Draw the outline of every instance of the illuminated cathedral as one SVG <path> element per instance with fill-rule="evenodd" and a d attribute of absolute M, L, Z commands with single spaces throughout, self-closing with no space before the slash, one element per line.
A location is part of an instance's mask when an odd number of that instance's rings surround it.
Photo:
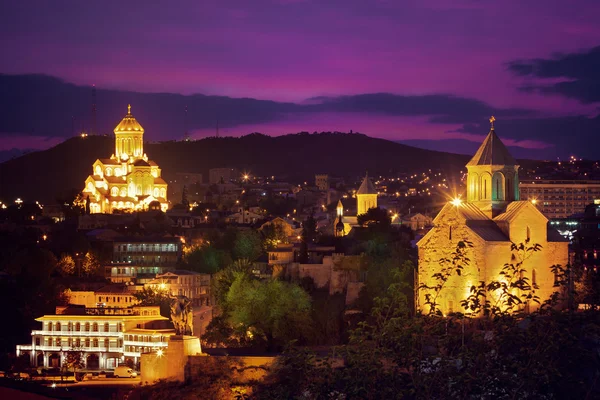
<path fill-rule="evenodd" d="M 542 303 L 555 292 L 555 276 L 550 267 L 554 265 L 565 266 L 568 262 L 568 242 L 553 229 L 548 227 L 548 219 L 529 201 L 520 201 L 518 165 L 495 132 L 492 116 L 490 131 L 475 155 L 467 164 L 467 191 L 466 202 L 458 199 L 447 203 L 433 221 L 434 226 L 418 243 L 418 285 L 435 286 L 437 282 L 434 277 L 443 267 L 442 259 L 452 259 L 452 254 L 461 240 L 473 243 L 466 253 L 469 261 L 460 275 L 454 273 L 446 283 L 436 299 L 437 306 L 444 315 L 453 312 L 465 312 L 459 303 L 471 294 L 470 288 L 482 282 L 500 281 L 505 283 L 507 278 L 501 273 L 505 264 L 517 262 L 519 257 L 513 258 L 514 252 L 511 248 L 512 243 L 519 245 L 524 243 L 541 245 L 541 250 L 530 254 L 523 263 L 520 278 L 526 277 Z M 430 311 L 426 296 L 431 293 L 429 289 L 419 289 L 416 307 L 426 314 Z M 526 311 L 532 311 L 539 307 L 538 303 L 524 304 Z M 488 299 L 493 303 L 496 299 Z"/>
<path fill-rule="evenodd" d="M 334 235 L 339 237 L 348 235 L 352 228 L 359 225 L 358 223 L 357 216 L 366 213 L 370 208 L 377 208 L 377 200 L 378 192 L 367 174 L 363 180 L 359 188 L 356 193 L 357 209 L 357 214 L 356 216 L 344 215 L 344 209 L 341 200 L 339 200 L 336 210 L 336 218 L 333 225 L 334 229 Z"/>
<path fill-rule="evenodd" d="M 96 160 L 92 167 L 92 174 L 86 179 L 82 197 L 89 205 L 89 213 L 111 213 L 116 210 L 131 211 L 145 210 L 160 206 L 161 211 L 166 211 L 168 207 L 167 196 L 167 183 L 161 176 L 161 168 L 153 161 L 149 160 L 143 149 L 143 138 L 144 130 L 131 113 L 131 107 L 129 104 L 127 114 L 115 128 L 115 153 L 109 158 Z"/>

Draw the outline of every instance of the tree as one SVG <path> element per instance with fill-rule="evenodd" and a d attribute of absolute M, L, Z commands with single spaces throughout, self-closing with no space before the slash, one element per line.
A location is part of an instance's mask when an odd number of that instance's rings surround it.
<path fill-rule="evenodd" d="M 76 266 L 73 257 L 67 254 L 63 254 L 59 260 L 57 265 L 58 269 L 62 272 L 63 275 L 70 275 L 74 274 Z"/>
<path fill-rule="evenodd" d="M 391 223 L 391 219 L 387 211 L 378 207 L 368 209 L 366 213 L 357 216 L 357 222 L 362 226 L 375 226 L 381 229 L 386 229 L 390 227 Z"/>
<path fill-rule="evenodd" d="M 231 286 L 239 274 L 245 274 L 248 278 L 252 277 L 252 263 L 247 259 L 238 259 L 224 269 L 215 274 L 212 280 L 212 292 L 218 305 L 223 309 L 227 306 L 227 295 Z"/>
<path fill-rule="evenodd" d="M 188 269 L 201 273 L 213 274 L 224 268 L 231 263 L 231 256 L 223 250 L 218 249 L 211 245 L 205 245 L 207 246 L 196 247 L 184 255 L 184 262 Z"/>
<path fill-rule="evenodd" d="M 301 238 L 301 243 L 299 259 L 300 263 L 308 263 L 308 248 L 309 244 L 314 243 L 316 236 L 316 221 L 314 218 L 313 214 L 310 214 L 304 222 L 303 227 Z"/>
<path fill-rule="evenodd" d="M 262 253 L 262 244 L 260 234 L 252 230 L 246 230 L 244 231 L 238 231 L 235 240 L 233 250 L 233 255 L 235 259 L 248 259 L 252 261 L 256 260 Z"/>
<path fill-rule="evenodd" d="M 159 288 L 155 289 L 146 287 L 140 291 L 134 292 L 134 297 L 139 301 L 139 305 L 144 306 L 160 306 L 160 314 L 164 317 L 171 318 L 171 303 L 172 299 L 170 295 L 167 290 Z"/>
<path fill-rule="evenodd" d="M 84 363 L 83 350 L 81 347 L 77 347 L 73 346 L 68 350 L 64 351 L 64 358 L 63 362 L 62 367 L 63 372 L 68 372 L 71 368 L 75 374 L 77 369 L 84 368 Z"/>
<path fill-rule="evenodd" d="M 282 225 L 277 223 L 269 223 L 261 229 L 263 245 L 263 250 L 268 250 L 277 247 L 278 244 L 283 243 L 288 243 L 288 237 Z"/>
<path fill-rule="evenodd" d="M 81 269 L 82 267 L 82 272 L 86 275 L 90 276 L 96 274 L 100 268 L 100 263 L 97 257 L 94 253 L 88 251 L 85 255 L 83 259 Z"/>
<path fill-rule="evenodd" d="M 188 189 L 186 185 L 184 185 L 182 191 L 182 199 L 181 203 L 186 209 L 186 211 L 189 210 L 189 205 L 188 194 Z"/>
<path fill-rule="evenodd" d="M 257 336 L 265 341 L 268 349 L 273 350 L 279 345 L 283 345 L 292 340 L 305 338 L 309 335 L 311 327 L 311 301 L 309 295 L 298 285 L 277 280 L 262 281 L 250 279 L 247 275 L 236 273 L 236 277 L 227 295 L 228 321 L 233 328 L 251 337 Z"/>

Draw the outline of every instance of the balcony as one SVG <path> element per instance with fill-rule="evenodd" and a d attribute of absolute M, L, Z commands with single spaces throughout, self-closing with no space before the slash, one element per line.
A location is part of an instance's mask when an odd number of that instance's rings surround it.
<path fill-rule="evenodd" d="M 168 346 L 168 344 L 165 340 L 165 342 L 153 342 L 133 341 L 128 341 L 126 340 L 123 342 L 125 346 L 129 345 L 134 346 L 155 347 L 164 347 Z"/>
<path fill-rule="evenodd" d="M 34 335 L 53 336 L 70 336 L 74 337 L 79 336 L 83 336 L 112 337 L 122 337 L 124 333 L 120 332 L 115 332 L 93 331 L 61 331 L 35 330 L 30 334 Z"/>
<path fill-rule="evenodd" d="M 114 352 L 123 353 L 123 347 L 113 346 L 108 347 L 102 346 L 95 347 L 93 346 L 81 346 L 77 348 L 84 352 Z M 54 345 L 43 345 L 35 346 L 35 350 L 40 351 L 68 351 L 72 348 L 70 348 L 66 342 L 65 345 L 58 346 Z M 20 348 L 21 352 L 27 350 L 27 349 Z M 28 346 L 32 348 L 28 350 L 33 350 L 33 346 Z"/>

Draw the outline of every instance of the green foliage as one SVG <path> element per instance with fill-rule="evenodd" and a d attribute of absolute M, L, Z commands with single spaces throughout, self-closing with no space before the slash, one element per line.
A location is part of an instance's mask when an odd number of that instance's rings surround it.
<path fill-rule="evenodd" d="M 262 237 L 263 248 L 265 251 L 277 247 L 278 244 L 283 243 L 288 243 L 288 238 L 283 228 L 280 224 L 272 223 L 265 226 L 261 229 Z"/>
<path fill-rule="evenodd" d="M 297 285 L 277 280 L 260 281 L 253 279 L 249 279 L 247 275 L 237 273 L 234 281 L 227 295 L 227 308 L 229 312 L 229 322 L 237 331 L 246 332 L 249 337 L 257 336 L 264 339 L 269 349 L 274 349 L 277 344 L 284 344 L 294 339 L 305 338 L 310 332 L 311 322 L 310 315 L 311 305 L 310 298 L 306 292 Z"/>
<path fill-rule="evenodd" d="M 210 245 L 198 247 L 187 253 L 184 258 L 185 267 L 190 270 L 201 273 L 213 274 L 224 268 L 231 263 L 231 256 L 225 251 Z"/>
<path fill-rule="evenodd" d="M 243 274 L 248 277 L 252 277 L 252 263 L 247 259 L 239 259 L 232 263 L 226 268 L 214 275 L 212 281 L 212 292 L 218 305 L 224 310 L 227 306 L 227 295 L 231 286 L 238 275 Z"/>
<path fill-rule="evenodd" d="M 248 259 L 252 261 L 256 260 L 261 255 L 263 250 L 261 238 L 260 234 L 253 230 L 241 230 L 237 232 L 233 248 L 233 253 L 234 259 Z"/>
<path fill-rule="evenodd" d="M 391 218 L 387 210 L 377 207 L 368 209 L 366 213 L 358 215 L 357 218 L 358 224 L 362 226 L 366 226 L 375 227 L 380 230 L 385 230 L 390 228 L 391 222 Z"/>

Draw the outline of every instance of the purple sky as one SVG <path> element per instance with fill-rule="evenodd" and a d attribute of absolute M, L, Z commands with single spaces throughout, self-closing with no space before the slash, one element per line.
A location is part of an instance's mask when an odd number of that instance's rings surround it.
<path fill-rule="evenodd" d="M 583 52 L 600 44 L 600 1 L 529 0 L 479 1 L 451 0 L 423 0 L 313 1 L 305 0 L 169 1 L 18 1 L 0 4 L 0 74 L 43 73 L 80 85 L 96 84 L 98 88 L 148 92 L 220 95 L 302 103 L 313 97 L 386 92 L 405 96 L 439 94 L 478 100 L 496 109 L 514 108 L 532 110 L 539 119 L 575 116 L 596 117 L 599 103 L 557 93 L 521 90 L 523 86 L 537 86 L 571 81 L 569 77 L 558 76 L 540 77 L 519 75 L 508 69 L 509 63 L 520 60 L 551 59 L 557 55 Z M 464 123 L 435 123 L 423 116 L 392 116 L 369 112 L 353 113 L 330 112 L 308 115 L 294 115 L 263 123 L 241 124 L 224 128 L 223 134 L 240 135 L 255 131 L 276 134 L 305 130 L 353 129 L 370 135 L 396 140 L 426 139 L 431 141 L 453 139 L 477 141 L 487 132 L 453 132 L 464 127 Z M 558 144 L 551 138 L 521 134 L 507 137 L 507 142 L 522 149 L 548 149 Z M 0 149 L 10 148 L 10 143 L 19 143 L 18 132 L 6 132 L 0 140 Z M 52 138 L 40 138 L 38 147 L 46 147 Z M 211 129 L 200 127 L 194 131 L 201 137 Z"/>

